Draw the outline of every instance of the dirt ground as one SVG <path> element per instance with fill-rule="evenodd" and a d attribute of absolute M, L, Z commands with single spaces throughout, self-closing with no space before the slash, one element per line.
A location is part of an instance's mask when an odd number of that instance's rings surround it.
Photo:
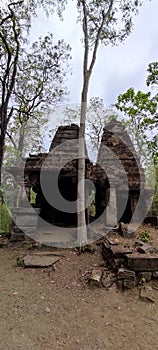
<path fill-rule="evenodd" d="M 10 245 L 0 249 L 0 349 L 7 350 L 62 350 L 143 350 L 158 349 L 158 290 L 152 288 L 152 281 L 147 287 L 150 295 L 155 299 L 155 303 L 147 303 L 140 300 L 138 288 L 127 290 L 123 292 L 117 289 L 115 283 L 108 291 L 104 288 L 93 287 L 85 284 L 83 276 L 86 270 L 94 268 L 102 264 L 103 260 L 99 246 L 94 254 L 86 253 L 79 255 L 76 250 L 63 250 L 59 252 L 65 255 L 55 264 L 55 271 L 52 267 L 45 269 L 26 268 L 18 267 L 16 261 L 17 257 L 25 255 L 29 249 L 28 245 L 23 245 L 10 244 Z M 156 241 L 158 237 L 157 231 L 153 231 L 153 236 Z"/>

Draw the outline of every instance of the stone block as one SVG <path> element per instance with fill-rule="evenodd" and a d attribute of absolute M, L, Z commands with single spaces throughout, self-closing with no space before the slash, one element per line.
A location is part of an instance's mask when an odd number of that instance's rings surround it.
<path fill-rule="evenodd" d="M 17 227 L 18 226 L 19 228 L 28 227 L 36 227 L 39 213 L 40 213 L 40 209 L 38 208 L 29 208 L 25 207 L 23 208 L 13 208 L 13 219 Z"/>
<path fill-rule="evenodd" d="M 154 256 L 148 256 L 145 254 L 139 254 L 134 253 L 136 254 L 127 254 L 125 257 L 125 262 L 126 266 L 128 266 L 131 270 L 138 271 L 158 271 L 158 255 Z"/>
<path fill-rule="evenodd" d="M 89 282 L 90 284 L 95 286 L 99 286 L 97 287 L 101 286 L 101 285 L 102 273 L 103 275 L 101 268 L 100 270 L 98 269 L 94 269 L 93 271 L 92 269 L 91 277 L 90 275 Z"/>
<path fill-rule="evenodd" d="M 136 276 L 134 271 L 128 270 L 123 268 L 119 268 L 121 269 L 118 269 L 117 278 L 120 279 L 126 279 L 135 281 Z"/>
<path fill-rule="evenodd" d="M 133 252 L 128 248 L 124 247 L 121 245 L 113 245 L 115 246 L 110 246 L 110 252 L 113 257 L 118 258 L 122 258 L 126 255 L 124 254 L 130 254 Z"/>
<path fill-rule="evenodd" d="M 145 254 L 149 252 L 153 252 L 154 251 L 154 247 L 153 247 L 147 243 L 143 243 L 142 245 L 138 247 L 138 252 Z"/>
<path fill-rule="evenodd" d="M 31 253 L 25 256 L 23 260 L 24 260 L 24 266 L 27 267 L 46 267 L 54 265 L 57 261 L 59 261 L 61 257 L 53 254 L 54 253 L 48 252 L 42 252 L 40 253 Z"/>
<path fill-rule="evenodd" d="M 123 287 L 129 289 L 131 289 L 135 287 L 136 285 L 136 280 L 134 280 L 124 279 L 123 283 Z"/>
<path fill-rule="evenodd" d="M 104 272 L 102 278 L 102 285 L 107 289 L 111 287 L 112 285 L 116 280 L 115 274 L 109 273 Z"/>
<path fill-rule="evenodd" d="M 117 258 L 113 259 L 115 258 L 112 258 L 108 259 L 108 262 L 112 269 L 117 270 L 117 269 L 122 267 L 124 264 L 124 258 Z"/>

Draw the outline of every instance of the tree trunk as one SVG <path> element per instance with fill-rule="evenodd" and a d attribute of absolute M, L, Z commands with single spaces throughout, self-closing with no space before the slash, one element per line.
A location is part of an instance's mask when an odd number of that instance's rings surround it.
<path fill-rule="evenodd" d="M 1 189 L 2 191 L 2 168 L 4 155 L 4 151 L 5 139 L 4 135 L 1 132 L 0 139 L 0 205 L 3 204 L 3 195 Z M 0 217 L 0 221 L 1 223 L 1 219 Z"/>
<path fill-rule="evenodd" d="M 88 85 L 89 81 L 88 77 L 84 77 L 84 83 L 81 98 L 81 114 L 80 119 L 79 140 L 79 149 L 78 170 L 78 190 L 77 197 L 78 201 L 77 208 L 78 228 L 77 227 L 78 233 L 77 239 L 80 247 L 80 248 L 85 245 L 87 244 L 87 229 L 86 225 L 85 206 L 85 123 L 86 119 L 87 103 Z"/>
<path fill-rule="evenodd" d="M 16 166 L 20 166 L 24 163 L 23 162 L 22 158 L 24 149 L 25 133 L 25 122 L 21 124 L 19 131 L 19 137 L 17 149 L 17 153 Z"/>
<path fill-rule="evenodd" d="M 4 148 L 5 142 L 5 138 L 3 133 L 1 133 L 0 138 L 0 188 L 2 184 L 2 169 L 4 154 Z"/>

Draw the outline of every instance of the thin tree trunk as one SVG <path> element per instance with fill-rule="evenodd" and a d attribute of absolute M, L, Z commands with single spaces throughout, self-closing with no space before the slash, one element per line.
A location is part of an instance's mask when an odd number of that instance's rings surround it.
<path fill-rule="evenodd" d="M 81 115 L 80 119 L 79 140 L 79 149 L 78 172 L 78 191 L 77 195 L 78 203 L 77 207 L 78 227 L 78 243 L 80 247 L 87 243 L 87 232 L 85 212 L 85 188 L 84 184 L 85 178 L 85 127 L 87 107 L 87 101 L 89 82 L 96 61 L 96 57 L 100 39 L 102 32 L 103 27 L 105 23 L 109 16 L 113 6 L 114 0 L 110 0 L 109 7 L 107 11 L 102 13 L 102 18 L 100 26 L 98 27 L 94 44 L 91 61 L 88 70 L 88 59 L 90 47 L 89 46 L 89 42 L 88 19 L 88 10 L 86 0 L 82 0 L 83 17 L 83 21 L 84 45 L 84 49 L 83 72 L 83 86 L 81 98 Z"/>
<path fill-rule="evenodd" d="M 78 229 L 78 236 L 77 238 L 80 248 L 85 245 L 87 244 L 87 229 L 86 225 L 85 206 L 85 126 L 87 107 L 87 101 L 88 87 L 89 81 L 88 77 L 84 77 L 84 83 L 81 98 L 81 115 L 80 119 L 79 140 L 79 149 L 78 170 L 78 197 L 77 195 L 78 203 L 77 207 Z"/>
<path fill-rule="evenodd" d="M 86 225 L 85 206 L 85 127 L 87 108 L 87 99 L 88 93 L 89 79 L 90 75 L 88 71 L 88 57 L 89 51 L 88 32 L 87 13 L 85 1 L 82 2 L 84 16 L 83 21 L 84 43 L 84 48 L 83 71 L 83 87 L 81 97 L 81 113 L 80 117 L 79 140 L 79 148 L 78 171 L 78 179 L 77 208 L 78 230 L 77 240 L 81 250 L 81 247 L 87 244 L 87 229 Z"/>
<path fill-rule="evenodd" d="M 19 138 L 17 150 L 18 151 L 17 160 L 16 159 L 17 166 L 19 166 L 23 163 L 22 160 L 23 153 L 24 149 L 25 133 L 25 122 L 21 124 L 19 132 Z"/>
<path fill-rule="evenodd" d="M 2 185 L 2 168 L 4 155 L 4 151 L 5 139 L 4 135 L 1 132 L 0 139 L 0 205 L 3 204 L 3 200 Z M 1 217 L 0 219 L 1 221 Z"/>
<path fill-rule="evenodd" d="M 0 188 L 2 184 L 2 168 L 4 155 L 5 139 L 4 133 L 1 132 L 0 139 Z"/>

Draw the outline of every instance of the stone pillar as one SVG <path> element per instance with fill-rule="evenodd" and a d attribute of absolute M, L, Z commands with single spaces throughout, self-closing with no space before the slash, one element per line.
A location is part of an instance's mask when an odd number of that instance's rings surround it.
<path fill-rule="evenodd" d="M 20 187 L 21 191 L 20 189 L 20 196 L 19 200 L 18 207 L 29 207 L 30 195 L 30 185 L 28 180 L 26 176 L 26 178 L 23 178 L 20 176 L 17 177 L 17 182 Z"/>
<path fill-rule="evenodd" d="M 114 227 L 117 223 L 117 214 L 116 197 L 116 187 L 113 183 L 112 186 L 110 183 L 110 194 L 109 201 L 106 208 L 105 217 L 105 226 L 110 227 Z"/>

